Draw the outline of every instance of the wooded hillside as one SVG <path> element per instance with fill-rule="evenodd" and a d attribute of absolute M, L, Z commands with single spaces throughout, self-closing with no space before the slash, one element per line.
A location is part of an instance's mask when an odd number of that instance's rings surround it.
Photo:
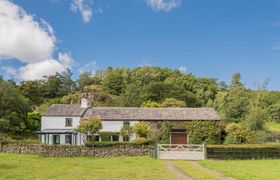
<path fill-rule="evenodd" d="M 206 78 L 196 77 L 191 74 L 185 74 L 181 73 L 177 70 L 172 70 L 167 68 L 153 67 L 140 67 L 132 69 L 128 68 L 112 68 L 110 67 L 105 70 L 97 72 L 95 75 L 85 72 L 76 80 L 72 80 L 72 75 L 70 71 L 64 73 L 46 77 L 41 80 L 20 82 L 19 85 L 12 80 L 5 80 L 0 77 L 0 133 L 7 134 L 16 138 L 22 137 L 28 135 L 33 135 L 35 131 L 39 130 L 40 120 L 40 114 L 50 105 L 54 103 L 65 104 L 74 103 L 78 103 L 81 93 L 87 93 L 91 98 L 94 106 L 116 106 L 137 107 L 141 106 L 150 107 L 214 107 L 219 113 L 223 119 L 221 126 L 223 130 L 223 136 L 226 143 L 248 143 L 269 141 L 273 141 L 279 137 L 280 109 L 280 92 L 276 91 L 269 91 L 265 89 L 266 84 L 259 85 L 256 90 L 252 90 L 245 87 L 241 81 L 241 77 L 239 73 L 233 75 L 231 85 L 224 82 L 219 82 L 214 78 Z"/>

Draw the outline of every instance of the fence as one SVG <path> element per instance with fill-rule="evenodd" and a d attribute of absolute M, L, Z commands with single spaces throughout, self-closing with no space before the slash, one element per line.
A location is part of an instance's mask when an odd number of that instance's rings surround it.
<path fill-rule="evenodd" d="M 200 145 L 192 144 L 157 144 L 157 157 L 158 159 L 173 160 L 204 160 L 205 158 L 205 148 L 204 144 Z"/>

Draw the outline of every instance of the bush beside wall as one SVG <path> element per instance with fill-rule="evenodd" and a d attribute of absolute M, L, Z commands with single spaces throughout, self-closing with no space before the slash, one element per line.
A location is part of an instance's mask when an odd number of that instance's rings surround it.
<path fill-rule="evenodd" d="M 210 159 L 218 159 L 222 160 L 233 159 L 241 159 L 239 160 L 248 159 L 279 159 L 280 157 L 280 145 L 278 144 L 272 145 L 274 144 L 268 144 L 266 145 L 219 145 L 207 146 L 207 158 Z"/>

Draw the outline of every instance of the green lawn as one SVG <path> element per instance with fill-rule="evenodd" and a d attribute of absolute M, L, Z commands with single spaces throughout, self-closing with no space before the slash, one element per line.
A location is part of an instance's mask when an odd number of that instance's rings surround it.
<path fill-rule="evenodd" d="M 48 178 L 57 179 L 127 179 L 173 179 L 172 175 L 166 171 L 165 161 L 154 160 L 154 159 L 147 157 L 129 157 L 107 158 L 41 158 L 36 155 L 28 155 L 8 154 L 0 153 L 0 179 L 50 179 Z"/>
<path fill-rule="evenodd" d="M 280 160 L 232 160 L 228 161 L 212 160 L 207 160 L 203 161 L 199 162 L 206 167 L 216 170 L 228 176 L 235 177 L 236 179 L 243 180 L 250 180 L 254 179 L 263 180 L 276 180 L 280 179 Z"/>
<path fill-rule="evenodd" d="M 196 178 L 194 179 L 198 179 L 205 180 L 203 179 L 212 180 L 217 180 L 219 179 L 214 176 L 206 172 L 201 171 L 198 169 L 194 167 L 189 163 L 191 162 L 185 161 L 175 161 L 174 164 L 176 167 L 180 169 L 184 172 L 190 176 Z"/>
<path fill-rule="evenodd" d="M 28 155 L 8 154 L 0 153 L 0 179 L 99 179 L 146 179 L 158 179 L 162 180 L 167 179 L 173 179 L 174 175 L 167 171 L 166 165 L 166 161 L 157 160 L 147 157 L 128 157 L 106 158 L 41 158 L 36 155 Z M 280 160 L 234 160 L 227 161 L 213 160 L 206 160 L 198 162 L 208 168 L 216 170 L 228 176 L 243 180 L 260 179 L 268 180 L 280 179 Z M 205 179 L 214 180 L 218 178 L 208 173 L 204 172 L 194 167 L 188 161 L 173 161 L 174 166 L 178 167 L 183 172 L 198 179 Z"/>

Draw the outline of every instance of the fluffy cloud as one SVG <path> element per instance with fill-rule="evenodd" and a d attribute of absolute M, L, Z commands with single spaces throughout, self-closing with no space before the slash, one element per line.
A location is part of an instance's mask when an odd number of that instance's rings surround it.
<path fill-rule="evenodd" d="M 61 54 L 60 52 L 59 57 L 59 59 L 57 60 L 51 59 L 43 61 L 36 63 L 29 64 L 19 69 L 19 73 L 21 78 L 25 80 L 31 80 L 40 79 L 44 77 L 42 76 L 52 75 L 58 72 L 59 73 L 66 71 L 66 70 L 71 68 L 72 64 L 72 59 L 70 55 L 65 53 Z"/>
<path fill-rule="evenodd" d="M 18 69 L 14 69 L 10 67 L 1 68 L 7 73 L 17 79 L 30 80 L 39 79 L 47 75 L 52 75 L 58 72 L 63 72 L 68 68 L 70 69 L 73 61 L 69 53 L 58 53 L 57 58 L 53 57 L 56 50 L 56 39 L 53 28 L 44 20 L 37 20 L 32 16 L 28 14 L 19 6 L 8 0 L 0 0 L 0 60 L 16 59 L 22 62 L 24 66 Z"/>
<path fill-rule="evenodd" d="M 56 38 L 55 38 L 53 30 L 47 22 L 42 20 L 40 23 L 34 20 L 33 16 L 29 15 L 20 7 L 7 0 L 0 0 L 0 43 L 0 57 L 5 59 L 10 58 L 15 58 L 25 63 L 34 62 L 38 62 L 51 57 L 55 47 Z"/>
<path fill-rule="evenodd" d="M 70 9 L 74 12 L 78 12 L 80 13 L 82 17 L 84 22 L 87 23 L 91 20 L 92 16 L 92 10 L 91 5 L 92 3 L 87 4 L 87 3 L 84 2 L 84 0 L 73 0 L 73 2 L 71 4 Z"/>
<path fill-rule="evenodd" d="M 150 6 L 153 10 L 158 11 L 165 11 L 167 12 L 174 8 L 178 7 L 179 5 L 180 7 L 181 1 L 182 0 L 145 0 L 148 6 Z"/>

